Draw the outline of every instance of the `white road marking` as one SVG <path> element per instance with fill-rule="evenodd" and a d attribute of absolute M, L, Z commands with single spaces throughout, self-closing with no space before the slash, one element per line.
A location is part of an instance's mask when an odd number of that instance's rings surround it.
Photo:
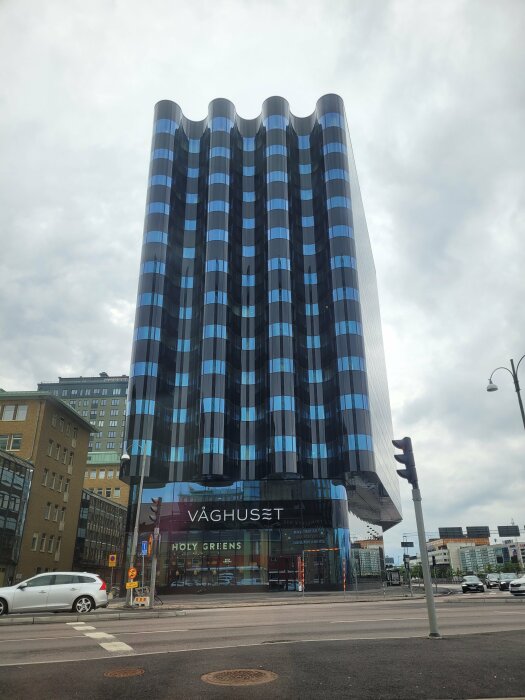
<path fill-rule="evenodd" d="M 83 625 L 85 626 L 73 626 L 73 630 L 74 629 L 78 631 L 95 630 L 95 627 L 93 626 Z"/>
<path fill-rule="evenodd" d="M 108 651 L 113 652 L 125 652 L 134 653 L 134 649 L 125 643 L 116 641 L 117 642 L 106 642 L 100 643 L 100 646 Z"/>
<path fill-rule="evenodd" d="M 115 639 L 115 636 L 104 632 L 87 632 L 84 636 L 94 639 Z"/>

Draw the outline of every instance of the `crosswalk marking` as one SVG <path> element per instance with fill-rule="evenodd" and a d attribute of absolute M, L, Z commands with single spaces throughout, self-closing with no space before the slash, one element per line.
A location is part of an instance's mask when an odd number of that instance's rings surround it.
<path fill-rule="evenodd" d="M 82 622 L 69 622 L 65 624 L 82 633 L 87 637 L 97 641 L 102 648 L 109 652 L 135 654 L 134 649 L 126 643 L 118 641 L 115 636 L 104 632 L 97 632 L 95 627 Z"/>

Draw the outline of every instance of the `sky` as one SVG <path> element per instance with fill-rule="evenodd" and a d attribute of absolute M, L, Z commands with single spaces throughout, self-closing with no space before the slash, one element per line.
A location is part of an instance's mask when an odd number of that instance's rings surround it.
<path fill-rule="evenodd" d="M 60 376 L 127 374 L 129 370 L 154 104 L 161 99 L 175 100 L 190 119 L 203 119 L 213 97 L 229 97 L 242 118 L 256 117 L 268 95 L 283 95 L 296 116 L 311 114 L 320 95 L 335 91 L 344 99 L 377 271 L 395 437 L 411 436 L 418 468 L 427 536 L 446 526 L 517 524 L 525 530 L 525 434 L 511 375 L 500 369 L 494 376 L 499 392 L 486 393 L 489 374 L 525 354 L 524 266 L 525 200 L 525 4 L 520 0 L 370 0 L 290 1 L 214 0 L 206 1 L 138 0 L 1 0 L 0 5 L 0 387 L 9 390 L 36 390 L 38 381 L 55 381 Z M 402 538 L 417 539 L 409 484 L 401 481 L 404 521 L 385 534 L 387 552 L 399 557 Z M 525 359 L 518 374 L 525 386 Z"/>

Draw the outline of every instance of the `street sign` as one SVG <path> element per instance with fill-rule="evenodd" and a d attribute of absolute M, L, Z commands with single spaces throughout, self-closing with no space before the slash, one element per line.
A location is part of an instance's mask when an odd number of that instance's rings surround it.
<path fill-rule="evenodd" d="M 141 555 L 143 556 L 147 556 L 149 552 L 148 551 L 148 540 L 145 540 L 141 541 Z"/>
<path fill-rule="evenodd" d="M 147 554 L 149 556 L 151 556 L 153 543 L 153 535 L 150 534 L 148 539 Z"/>
<path fill-rule="evenodd" d="M 109 554 L 108 559 L 108 566 L 111 567 L 115 567 L 117 563 L 117 555 L 115 554 Z"/>
<path fill-rule="evenodd" d="M 414 542 L 408 541 L 402 541 L 401 543 L 401 547 L 408 548 L 413 548 L 414 546 Z"/>
<path fill-rule="evenodd" d="M 127 581 L 125 585 L 126 589 L 130 589 L 137 588 L 139 583 L 138 581 Z"/>
<path fill-rule="evenodd" d="M 131 567 L 128 571 L 128 578 L 132 580 L 136 578 L 137 574 L 137 570 L 135 567 Z"/>

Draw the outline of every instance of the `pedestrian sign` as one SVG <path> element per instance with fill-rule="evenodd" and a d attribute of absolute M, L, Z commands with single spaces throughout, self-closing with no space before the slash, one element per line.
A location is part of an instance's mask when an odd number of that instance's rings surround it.
<path fill-rule="evenodd" d="M 147 556 L 148 554 L 148 542 L 147 540 L 143 540 L 142 542 L 141 540 L 141 555 L 143 556 Z"/>

